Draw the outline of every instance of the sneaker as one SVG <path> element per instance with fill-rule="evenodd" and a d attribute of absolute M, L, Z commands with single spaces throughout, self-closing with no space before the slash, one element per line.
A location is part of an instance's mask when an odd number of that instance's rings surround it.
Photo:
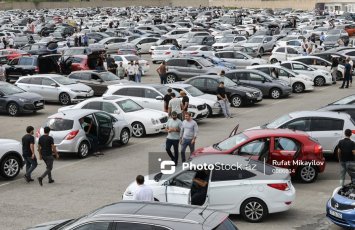
<path fill-rule="evenodd" d="M 43 187 L 43 181 L 42 183 L 43 178 L 39 177 L 37 179 L 41 187 L 42 185 Z"/>
<path fill-rule="evenodd" d="M 52 180 L 49 180 L 48 183 L 54 183 L 56 181 Z"/>
<path fill-rule="evenodd" d="M 27 183 L 31 182 L 30 181 L 30 178 L 27 177 L 27 175 L 24 175 L 24 177 Z"/>
<path fill-rule="evenodd" d="M 32 182 L 35 180 L 31 178 L 30 179 L 29 177 L 29 181 Z"/>

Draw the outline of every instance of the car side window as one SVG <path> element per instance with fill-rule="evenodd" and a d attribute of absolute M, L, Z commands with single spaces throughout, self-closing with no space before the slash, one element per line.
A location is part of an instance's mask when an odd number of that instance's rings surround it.
<path fill-rule="evenodd" d="M 289 73 L 282 69 L 278 69 L 279 75 L 280 76 L 289 77 L 290 76 Z"/>
<path fill-rule="evenodd" d="M 224 58 L 228 58 L 233 59 L 234 57 L 234 53 L 232 52 L 225 52 L 221 53 L 218 53 L 219 56 L 217 57 Z"/>
<path fill-rule="evenodd" d="M 300 64 L 294 63 L 293 65 L 293 69 L 296 70 L 306 70 L 309 69 L 305 66 Z"/>
<path fill-rule="evenodd" d="M 47 78 L 42 78 L 42 85 L 48 86 L 52 86 L 50 85 L 54 84 L 56 83 L 52 80 Z"/>
<path fill-rule="evenodd" d="M 91 79 L 91 73 L 81 73 L 81 77 L 80 75 L 81 80 L 90 81 Z"/>
<path fill-rule="evenodd" d="M 207 47 L 203 47 L 199 50 L 204 51 L 208 51 L 208 48 Z"/>
<path fill-rule="evenodd" d="M 287 49 L 287 53 L 290 54 L 298 54 L 298 53 L 295 49 L 291 48 L 288 47 Z"/>
<path fill-rule="evenodd" d="M 195 79 L 190 82 L 191 85 L 195 86 L 195 87 L 200 89 L 205 87 L 205 79 L 203 78 L 197 78 L 199 79 Z"/>
<path fill-rule="evenodd" d="M 288 138 L 280 137 L 278 137 L 274 139 L 274 145 L 275 150 L 276 150 L 283 151 L 281 150 L 288 151 L 298 151 L 298 143 Z"/>
<path fill-rule="evenodd" d="M 280 65 L 288 69 L 292 69 L 291 64 L 289 63 L 284 63 Z"/>
<path fill-rule="evenodd" d="M 112 222 L 94 222 L 90 223 L 87 223 L 78 227 L 74 228 L 76 230 L 108 230 L 111 223 Z"/>
<path fill-rule="evenodd" d="M 270 69 L 266 67 L 264 68 L 258 68 L 256 69 L 267 74 L 268 75 L 270 75 Z"/>
<path fill-rule="evenodd" d="M 110 102 L 102 102 L 101 105 L 102 106 L 101 110 L 106 112 L 109 113 L 113 114 L 117 108 Z"/>
<path fill-rule="evenodd" d="M 101 102 L 95 101 L 94 102 L 90 102 L 83 106 L 82 109 L 90 109 L 97 110 L 101 110 Z"/>
<path fill-rule="evenodd" d="M 309 58 L 305 58 L 297 60 L 298 61 L 299 61 L 307 65 L 313 65 L 313 60 Z"/>
<path fill-rule="evenodd" d="M 183 172 L 172 179 L 169 185 L 172 186 L 187 188 L 191 188 L 192 186 L 192 182 L 196 175 L 196 172 L 194 171 L 185 171 Z"/>
<path fill-rule="evenodd" d="M 95 80 L 94 81 L 102 79 L 97 75 L 95 74 L 91 74 L 91 80 Z"/>
<path fill-rule="evenodd" d="M 71 79 L 76 79 L 80 80 L 81 78 L 80 79 L 80 74 L 79 73 L 76 73 L 72 74 L 68 77 Z"/>
<path fill-rule="evenodd" d="M 145 97 L 144 96 L 145 93 L 143 88 L 127 88 L 126 95 L 127 96 L 141 97 Z"/>
<path fill-rule="evenodd" d="M 234 53 L 234 58 L 237 59 L 243 59 L 246 57 L 242 54 L 238 53 Z"/>
<path fill-rule="evenodd" d="M 239 72 L 235 74 L 236 79 L 239 80 L 249 80 L 248 77 L 249 77 L 249 73 Z"/>
<path fill-rule="evenodd" d="M 155 90 L 151 89 L 146 89 L 144 90 L 145 94 L 145 98 L 150 98 L 154 99 L 159 96 L 160 96 Z"/>
<path fill-rule="evenodd" d="M 187 65 L 188 67 L 197 68 L 195 67 L 199 66 L 199 62 L 198 64 L 195 60 L 187 60 Z"/>
<path fill-rule="evenodd" d="M 343 130 L 344 122 L 344 121 L 340 119 L 322 118 L 312 118 L 311 121 L 311 131 L 330 131 Z"/>
<path fill-rule="evenodd" d="M 32 77 L 30 83 L 34 85 L 41 85 L 42 83 L 42 78 L 40 77 Z"/>
<path fill-rule="evenodd" d="M 309 118 L 299 118 L 301 119 L 296 119 L 289 122 L 281 126 L 281 128 L 286 128 L 294 130 L 306 131 L 310 131 L 312 129 L 310 128 L 311 122 Z"/>
<path fill-rule="evenodd" d="M 262 76 L 258 74 L 252 73 L 249 74 L 249 79 L 252 81 L 257 81 L 261 82 L 265 80 L 266 79 Z"/>
<path fill-rule="evenodd" d="M 270 142 L 269 138 L 262 138 L 264 139 L 260 139 L 252 141 L 244 145 L 240 148 L 239 154 L 241 155 L 245 155 L 262 156 L 269 153 L 270 143 Z"/>
<path fill-rule="evenodd" d="M 216 170 L 212 171 L 211 182 L 226 181 L 238 180 L 242 180 L 254 177 L 257 175 L 245 169 L 238 169 L 236 170 Z"/>
<path fill-rule="evenodd" d="M 276 52 L 284 53 L 285 51 L 285 47 L 281 47 L 277 49 Z"/>
<path fill-rule="evenodd" d="M 30 84 L 31 78 L 22 78 L 17 82 L 25 84 Z"/>
<path fill-rule="evenodd" d="M 167 230 L 169 229 L 164 227 L 151 225 L 146 224 L 134 223 L 117 223 L 116 230 Z"/>
<path fill-rule="evenodd" d="M 207 79 L 207 83 L 206 81 L 207 85 L 206 83 L 208 89 L 215 89 L 217 90 L 219 83 L 217 80 L 213 79 Z"/>
<path fill-rule="evenodd" d="M 121 88 L 123 89 L 120 89 L 114 92 L 113 95 L 127 95 L 127 89 L 125 88 Z"/>

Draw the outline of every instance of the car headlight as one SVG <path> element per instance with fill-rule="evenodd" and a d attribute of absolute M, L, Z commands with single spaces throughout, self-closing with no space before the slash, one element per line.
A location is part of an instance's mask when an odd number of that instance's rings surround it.
<path fill-rule="evenodd" d="M 196 110 L 197 107 L 198 106 L 189 104 L 188 107 L 189 108 L 195 108 Z"/>
<path fill-rule="evenodd" d="M 76 90 L 72 89 L 70 90 L 77 93 L 81 93 L 83 91 L 79 90 Z"/>
<path fill-rule="evenodd" d="M 30 102 L 30 100 L 25 98 L 19 98 L 19 101 L 26 103 L 24 102 Z"/>
<path fill-rule="evenodd" d="M 253 97 L 253 95 L 252 94 L 247 92 L 246 95 L 248 97 Z"/>

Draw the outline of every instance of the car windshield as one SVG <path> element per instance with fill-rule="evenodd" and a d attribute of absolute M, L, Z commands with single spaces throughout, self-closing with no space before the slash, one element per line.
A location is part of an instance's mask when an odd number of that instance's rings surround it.
<path fill-rule="evenodd" d="M 237 84 L 228 78 L 227 77 L 223 77 L 223 81 L 225 86 L 228 87 L 234 86 L 237 85 Z"/>
<path fill-rule="evenodd" d="M 104 81 L 113 81 L 120 80 L 116 75 L 110 72 L 103 72 L 99 74 L 101 79 Z"/>
<path fill-rule="evenodd" d="M 136 61 L 141 59 L 137 56 L 132 56 L 134 55 L 130 56 L 125 56 L 125 58 L 129 61 Z"/>
<path fill-rule="evenodd" d="M 78 83 L 74 80 L 66 77 L 60 76 L 56 77 L 52 77 L 53 80 L 62 85 L 68 85 L 74 84 Z"/>
<path fill-rule="evenodd" d="M 73 120 L 58 118 L 49 118 L 45 124 L 45 128 L 46 126 L 48 127 L 52 130 L 50 131 L 62 131 L 71 130 L 73 127 L 74 122 Z"/>
<path fill-rule="evenodd" d="M 222 43 L 229 43 L 233 42 L 234 38 L 235 37 L 224 37 L 222 38 L 217 42 Z"/>
<path fill-rule="evenodd" d="M 20 93 L 27 92 L 18 87 L 10 84 L 2 84 L 4 85 L 0 85 L 0 92 L 1 92 L 5 95 L 12 95 Z"/>
<path fill-rule="evenodd" d="M 171 87 L 163 86 L 158 86 L 154 88 L 159 91 L 162 95 L 166 95 L 167 94 L 167 90 Z M 179 95 L 179 92 L 175 91 L 177 90 L 172 89 L 172 92 L 176 94 L 174 95 Z"/>
<path fill-rule="evenodd" d="M 249 139 L 245 134 L 241 133 L 238 134 L 233 136 L 217 144 L 213 145 L 214 148 L 222 151 L 231 149 L 245 141 Z"/>
<path fill-rule="evenodd" d="M 223 221 L 223 222 L 213 229 L 214 230 L 238 230 L 238 229 L 234 224 L 229 218 L 228 218 Z"/>
<path fill-rule="evenodd" d="M 193 97 L 195 97 L 202 96 L 204 93 L 195 87 L 193 86 L 188 86 L 190 87 L 186 87 L 185 90 Z"/>
<path fill-rule="evenodd" d="M 213 63 L 212 63 L 209 61 L 205 59 L 199 59 L 199 63 L 202 65 L 206 67 L 210 67 L 214 66 Z"/>
<path fill-rule="evenodd" d="M 143 109 L 143 107 L 142 107 L 138 104 L 132 100 L 130 99 L 126 99 L 128 100 L 117 101 L 116 104 L 126 113 L 138 111 Z"/>
<path fill-rule="evenodd" d="M 340 37 L 336 35 L 335 36 L 333 35 L 328 35 L 327 37 L 326 35 L 325 41 L 334 42 L 336 42 Z"/>
<path fill-rule="evenodd" d="M 353 104 L 354 104 L 355 100 L 355 95 L 351 95 L 351 96 L 346 97 L 332 103 L 330 104 L 338 105 Z"/>
<path fill-rule="evenodd" d="M 272 122 L 266 125 L 267 126 L 263 125 L 267 128 L 277 128 L 281 125 L 287 121 L 291 119 L 291 115 L 290 117 L 287 113 L 287 115 L 284 115 L 278 118 Z"/>

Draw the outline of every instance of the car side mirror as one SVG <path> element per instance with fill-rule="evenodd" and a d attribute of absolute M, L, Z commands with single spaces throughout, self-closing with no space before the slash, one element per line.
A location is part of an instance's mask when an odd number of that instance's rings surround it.
<path fill-rule="evenodd" d="M 264 77 L 262 80 L 262 83 L 265 83 L 266 81 L 266 79 Z"/>
<path fill-rule="evenodd" d="M 59 86 L 55 83 L 51 83 L 50 86 L 54 87 L 58 87 Z"/>
<path fill-rule="evenodd" d="M 245 57 L 244 56 L 244 60 L 247 60 L 249 58 Z"/>
<path fill-rule="evenodd" d="M 163 97 L 162 96 L 158 96 L 157 95 L 156 100 L 163 100 Z"/>
<path fill-rule="evenodd" d="M 197 69 L 202 69 L 202 66 L 198 65 L 200 66 L 196 66 Z"/>
<path fill-rule="evenodd" d="M 166 181 L 161 185 L 164 186 L 169 186 L 170 185 L 170 181 L 168 181 L 170 180 Z"/>
<path fill-rule="evenodd" d="M 120 111 L 119 110 L 115 110 L 114 113 L 115 114 L 120 114 Z"/>
<path fill-rule="evenodd" d="M 263 43 L 267 43 L 269 41 L 263 41 Z"/>

